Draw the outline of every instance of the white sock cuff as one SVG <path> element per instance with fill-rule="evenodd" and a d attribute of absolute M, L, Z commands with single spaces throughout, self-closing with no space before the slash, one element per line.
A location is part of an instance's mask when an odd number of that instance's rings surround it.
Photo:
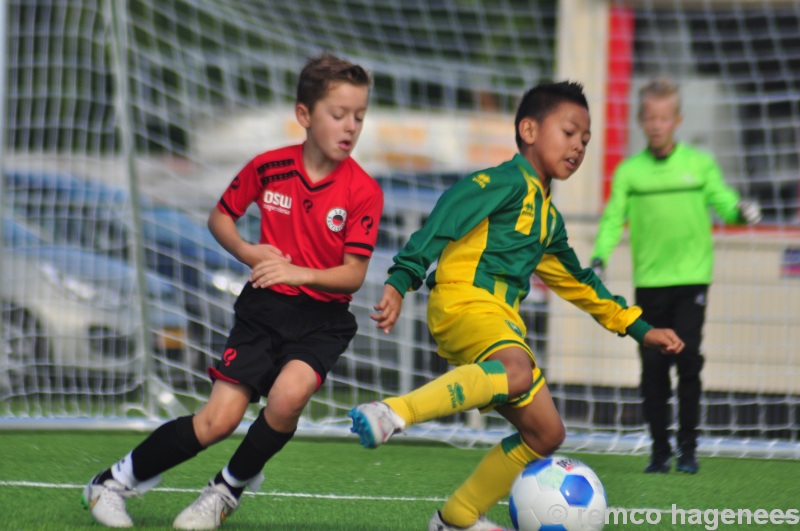
<path fill-rule="evenodd" d="M 111 468 L 111 472 L 114 479 L 128 488 L 137 490 L 141 494 L 143 494 L 159 483 L 162 477 L 158 475 L 145 481 L 140 481 L 136 479 L 133 473 L 132 452 L 131 452 L 114 464 Z"/>
<path fill-rule="evenodd" d="M 227 466 L 221 471 L 221 473 L 224 480 L 233 487 L 240 488 L 248 487 L 253 492 L 257 492 L 263 482 L 264 478 L 263 474 L 259 473 L 255 476 L 246 480 L 241 480 L 234 477 L 230 472 Z"/>
<path fill-rule="evenodd" d="M 143 494 L 161 482 L 162 476 L 158 475 L 145 481 L 139 482 L 136 489 L 139 494 Z"/>
<path fill-rule="evenodd" d="M 264 480 L 264 476 L 263 473 L 260 473 L 255 476 L 249 480 L 247 484 L 250 491 L 254 493 L 259 491 L 262 484 Z"/>
<path fill-rule="evenodd" d="M 137 488 L 139 482 L 135 477 L 133 473 L 132 452 L 131 452 L 111 466 L 111 471 L 112 475 L 115 480 L 127 487 L 133 489 Z"/>
<path fill-rule="evenodd" d="M 236 478 L 231 474 L 227 466 L 222 470 L 222 476 L 225 481 L 233 487 L 239 488 L 243 488 L 247 485 L 247 481 Z"/>

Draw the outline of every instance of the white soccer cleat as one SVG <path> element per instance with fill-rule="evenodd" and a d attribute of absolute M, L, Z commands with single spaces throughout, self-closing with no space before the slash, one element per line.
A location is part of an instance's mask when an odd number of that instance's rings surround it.
<path fill-rule="evenodd" d="M 438 510 L 433 516 L 429 522 L 428 531 L 510 531 L 488 520 L 485 516 L 481 516 L 475 523 L 470 526 L 464 527 L 456 527 L 445 522 L 441 517 L 441 516 Z"/>
<path fill-rule="evenodd" d="M 359 435 L 360 443 L 367 448 L 375 448 L 386 442 L 392 436 L 405 430 L 405 421 L 386 404 L 382 402 L 373 402 L 360 405 L 350 410 L 348 416 L 352 418 L 353 425 L 350 431 Z"/>
<path fill-rule="evenodd" d="M 81 500 L 84 507 L 91 510 L 92 517 L 102 525 L 113 528 L 128 528 L 133 527 L 133 522 L 126 509 L 126 498 L 137 496 L 138 492 L 125 486 L 113 479 L 109 479 L 101 484 L 95 482 L 96 476 L 86 486 L 83 492 Z"/>
<path fill-rule="evenodd" d="M 177 516 L 173 524 L 174 529 L 187 530 L 211 530 L 219 528 L 222 524 L 238 507 L 239 501 L 223 483 L 216 484 L 211 481 L 201 492 L 197 499 Z"/>

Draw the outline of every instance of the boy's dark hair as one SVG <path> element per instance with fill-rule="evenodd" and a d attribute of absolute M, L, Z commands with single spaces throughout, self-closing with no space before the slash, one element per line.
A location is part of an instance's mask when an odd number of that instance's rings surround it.
<path fill-rule="evenodd" d="M 588 103 L 581 83 L 575 82 L 563 81 L 561 82 L 540 84 L 528 90 L 524 95 L 518 107 L 515 120 L 516 140 L 517 147 L 521 148 L 523 143 L 519 131 L 519 124 L 525 117 L 530 118 L 540 123 L 561 104 L 565 102 L 571 102 L 579 105 L 588 110 Z"/>
<path fill-rule="evenodd" d="M 323 53 L 322 55 L 309 59 L 300 73 L 296 94 L 296 101 L 303 104 L 312 112 L 315 103 L 324 97 L 332 87 L 344 82 L 357 86 L 370 86 L 371 78 L 364 68 L 329 53 Z"/>

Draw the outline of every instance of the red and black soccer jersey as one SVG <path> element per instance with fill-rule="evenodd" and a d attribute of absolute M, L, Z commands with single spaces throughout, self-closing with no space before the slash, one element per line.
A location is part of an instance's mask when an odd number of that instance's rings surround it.
<path fill-rule="evenodd" d="M 374 249 L 383 207 L 383 192 L 379 185 L 350 157 L 339 164 L 333 172 L 317 183 L 311 183 L 303 164 L 303 145 L 295 145 L 262 153 L 246 164 L 224 192 L 217 207 L 235 220 L 243 215 L 251 203 L 256 202 L 261 212 L 261 227 L 260 242 L 273 245 L 285 254 L 291 255 L 292 264 L 315 269 L 326 269 L 342 265 L 345 252 L 370 257 Z M 306 287 L 275 285 L 270 289 L 289 295 L 297 295 L 302 291 L 317 300 L 343 302 L 351 300 L 351 295 L 324 292 Z"/>

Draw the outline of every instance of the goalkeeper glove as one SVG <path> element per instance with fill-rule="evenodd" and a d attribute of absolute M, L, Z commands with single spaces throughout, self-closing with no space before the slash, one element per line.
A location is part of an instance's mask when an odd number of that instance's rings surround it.
<path fill-rule="evenodd" d="M 738 202 L 737 206 L 739 210 L 740 216 L 747 224 L 755 224 L 759 222 L 762 217 L 760 205 L 756 201 L 744 199 Z"/>
<path fill-rule="evenodd" d="M 604 271 L 605 267 L 603 261 L 599 258 L 593 258 L 590 265 L 591 268 L 597 277 L 602 281 L 604 281 L 605 277 Z"/>

